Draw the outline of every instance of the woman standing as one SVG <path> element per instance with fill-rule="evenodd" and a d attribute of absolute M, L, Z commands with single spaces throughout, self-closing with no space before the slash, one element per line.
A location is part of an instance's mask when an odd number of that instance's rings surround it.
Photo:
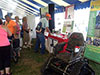
<path fill-rule="evenodd" d="M 24 35 L 23 39 L 24 37 L 23 42 L 24 46 L 22 47 L 26 48 L 29 47 L 29 30 L 27 22 L 27 17 L 23 17 L 22 22 L 23 20 L 23 35 Z"/>
<path fill-rule="evenodd" d="M 8 36 L 12 36 L 12 34 L 7 27 L 3 25 L 1 18 L 0 20 L 0 69 L 1 75 L 4 75 L 4 69 L 6 74 L 7 75 L 11 75 L 10 72 L 10 58 L 11 60 L 10 56 L 11 58 L 10 53 L 10 43 L 8 39 Z"/>
<path fill-rule="evenodd" d="M 20 25 L 21 25 L 19 21 L 19 17 L 17 16 L 15 16 L 15 21 L 16 19 L 15 23 L 16 22 L 17 31 L 14 39 L 13 42 L 15 42 L 13 46 L 15 49 L 18 48 L 18 52 L 17 50 L 18 54 L 18 57 L 20 57 L 20 32 L 21 30 Z"/>

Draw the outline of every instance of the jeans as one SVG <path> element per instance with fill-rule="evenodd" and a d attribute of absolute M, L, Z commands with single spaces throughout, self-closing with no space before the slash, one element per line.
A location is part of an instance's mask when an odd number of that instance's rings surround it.
<path fill-rule="evenodd" d="M 45 38 L 44 34 L 40 33 L 41 34 L 37 34 L 36 46 L 35 47 L 35 52 L 37 52 L 40 45 L 41 43 L 41 54 L 44 54 L 45 52 Z"/>

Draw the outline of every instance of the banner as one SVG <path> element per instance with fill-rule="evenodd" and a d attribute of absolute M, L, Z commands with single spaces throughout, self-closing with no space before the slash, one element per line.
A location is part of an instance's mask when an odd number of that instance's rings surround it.
<path fill-rule="evenodd" d="M 90 8 L 91 7 L 89 22 L 88 26 L 88 30 L 86 42 L 87 43 L 85 53 L 84 57 L 85 56 L 87 58 L 92 60 L 98 63 L 100 63 L 100 1 L 99 0 L 97 1 L 92 1 L 91 4 Z"/>

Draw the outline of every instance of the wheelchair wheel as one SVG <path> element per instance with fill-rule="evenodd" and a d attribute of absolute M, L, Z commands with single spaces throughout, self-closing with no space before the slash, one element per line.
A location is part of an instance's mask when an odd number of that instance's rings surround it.
<path fill-rule="evenodd" d="M 95 75 L 95 73 L 92 69 L 88 64 L 84 64 L 83 67 L 82 67 L 79 75 Z"/>
<path fill-rule="evenodd" d="M 80 60 L 79 62 L 75 62 L 77 63 L 71 65 L 68 67 L 66 73 L 67 71 L 68 75 L 79 75 L 81 68 L 83 64 Z"/>
<path fill-rule="evenodd" d="M 95 73 L 92 69 L 88 64 L 88 63 L 89 62 L 83 61 L 79 60 L 81 61 L 76 62 L 68 67 L 68 68 L 66 72 L 70 74 L 67 75 L 95 75 Z"/>
<path fill-rule="evenodd" d="M 46 75 L 45 72 L 46 74 L 49 69 L 47 68 L 49 68 L 49 64 L 50 64 L 53 57 L 54 56 L 50 56 L 44 64 L 41 69 L 41 71 L 42 75 Z"/>

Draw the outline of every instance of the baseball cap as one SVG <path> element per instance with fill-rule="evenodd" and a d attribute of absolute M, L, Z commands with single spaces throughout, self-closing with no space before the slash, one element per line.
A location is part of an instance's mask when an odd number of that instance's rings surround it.
<path fill-rule="evenodd" d="M 50 13 L 49 15 L 47 12 L 46 16 L 47 18 L 48 16 L 50 21 L 52 19 Z"/>

